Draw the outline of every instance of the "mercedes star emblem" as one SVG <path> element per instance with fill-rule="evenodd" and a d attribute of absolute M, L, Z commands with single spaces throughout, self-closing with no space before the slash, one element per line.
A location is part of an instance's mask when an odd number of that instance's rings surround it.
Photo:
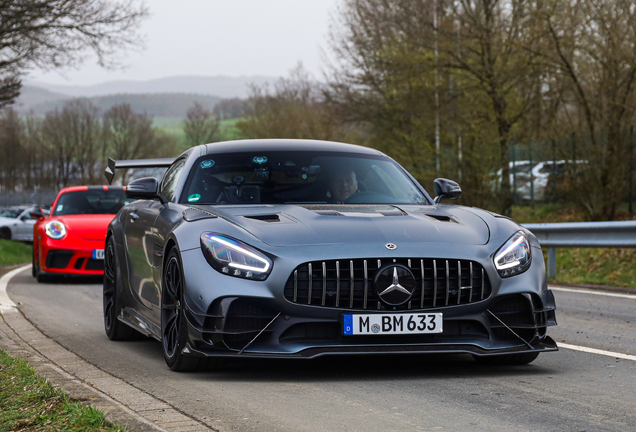
<path fill-rule="evenodd" d="M 401 264 L 390 264 L 380 269 L 376 275 L 374 283 L 374 290 L 377 297 L 384 304 L 391 307 L 403 305 L 408 302 L 411 298 L 415 289 L 416 283 L 414 275 L 409 268 Z"/>
<path fill-rule="evenodd" d="M 397 245 L 396 245 L 392 243 L 389 243 L 385 245 L 386 249 L 391 250 L 395 250 L 397 249 Z"/>

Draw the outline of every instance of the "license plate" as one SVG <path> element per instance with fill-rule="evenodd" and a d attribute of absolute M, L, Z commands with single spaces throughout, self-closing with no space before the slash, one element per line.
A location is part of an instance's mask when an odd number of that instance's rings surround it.
<path fill-rule="evenodd" d="M 443 333 L 443 313 L 401 313 L 399 314 L 345 314 L 343 318 L 343 335 L 375 335 L 398 334 L 412 334 Z"/>
<path fill-rule="evenodd" d="M 97 250 L 93 250 L 92 257 L 93 259 L 102 260 L 104 259 L 104 249 L 99 249 Z"/>

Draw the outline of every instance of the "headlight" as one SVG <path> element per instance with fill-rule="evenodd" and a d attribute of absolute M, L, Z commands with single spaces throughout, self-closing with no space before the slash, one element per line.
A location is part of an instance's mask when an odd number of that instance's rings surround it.
<path fill-rule="evenodd" d="M 49 221 L 45 226 L 45 231 L 48 236 L 53 239 L 60 239 L 64 237 L 67 233 L 66 227 L 62 222 L 58 221 Z"/>
<path fill-rule="evenodd" d="M 526 236 L 523 232 L 519 231 L 506 241 L 503 246 L 499 249 L 495 255 L 494 262 L 495 266 L 501 277 L 509 277 L 523 272 L 530 266 L 531 260 L 531 248 L 528 240 Z"/>
<path fill-rule="evenodd" d="M 218 271 L 227 275 L 250 279 L 261 280 L 265 280 L 271 271 L 272 265 L 272 261 L 261 252 L 239 241 L 211 232 L 204 232 L 200 238 L 202 250 L 209 264 Z"/>

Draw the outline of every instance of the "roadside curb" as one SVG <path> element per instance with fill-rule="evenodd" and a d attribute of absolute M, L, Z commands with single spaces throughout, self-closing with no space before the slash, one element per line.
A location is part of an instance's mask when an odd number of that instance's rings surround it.
<path fill-rule="evenodd" d="M 209 426 L 187 416 L 168 404 L 87 362 L 42 333 L 24 316 L 16 305 L 7 296 L 6 287 L 11 278 L 30 267 L 30 265 L 12 270 L 0 279 L 0 348 L 13 357 L 27 361 L 37 374 L 48 380 L 53 386 L 62 390 L 75 400 L 98 409 L 105 413 L 107 421 L 125 426 L 130 430 L 143 432 L 150 431 L 206 431 L 213 430 Z"/>

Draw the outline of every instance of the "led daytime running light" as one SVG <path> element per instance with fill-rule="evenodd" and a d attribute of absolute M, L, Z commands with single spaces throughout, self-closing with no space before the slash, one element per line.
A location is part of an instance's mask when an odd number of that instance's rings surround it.
<path fill-rule="evenodd" d="M 232 262 L 228 262 L 228 266 L 240 269 L 242 270 L 262 273 L 266 273 L 269 269 L 270 265 L 269 262 L 257 255 L 245 249 L 231 243 L 217 236 L 212 236 L 210 239 L 240 253 L 244 254 L 259 261 L 263 263 L 265 267 L 263 268 L 244 265 Z"/>
<path fill-rule="evenodd" d="M 504 257 L 511 252 L 521 243 L 525 240 L 525 237 L 519 235 L 519 238 L 496 256 L 495 261 L 497 263 Z M 522 264 L 517 258 L 516 260 L 502 265 L 497 264 L 497 268 L 500 270 L 504 270 Z"/>

